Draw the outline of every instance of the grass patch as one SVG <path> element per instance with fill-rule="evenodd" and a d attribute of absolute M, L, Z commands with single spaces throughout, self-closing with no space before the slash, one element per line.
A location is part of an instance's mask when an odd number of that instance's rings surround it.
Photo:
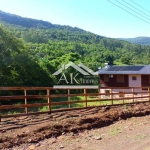
<path fill-rule="evenodd" d="M 144 139 L 146 136 L 145 134 L 140 134 L 136 136 L 135 139 L 138 140 Z"/>
<path fill-rule="evenodd" d="M 21 113 L 25 113 L 25 109 L 23 108 L 13 108 L 15 109 L 2 110 L 1 110 L 0 114 L 3 115 L 17 114 Z"/>
<path fill-rule="evenodd" d="M 117 136 L 120 132 L 121 134 L 121 129 L 119 128 L 114 128 L 109 131 L 109 135 L 113 136 Z"/>
<path fill-rule="evenodd" d="M 67 104 L 53 105 L 51 106 L 51 110 L 57 109 L 70 108 L 85 107 L 86 102 L 79 102 L 86 99 L 84 98 L 87 98 L 87 100 L 91 100 L 93 102 L 87 102 L 87 106 L 101 106 L 112 105 L 112 101 L 110 100 L 104 99 L 100 99 L 97 96 L 86 96 L 88 97 L 80 96 L 71 96 L 73 97 L 69 97 L 69 100 L 73 102 L 73 101 L 77 101 L 77 103 Z M 1 115 L 13 114 L 24 113 L 25 113 L 25 108 L 14 108 L 16 109 L 1 110 Z M 28 108 L 28 112 L 41 112 L 48 111 L 48 106 L 42 106 L 40 107 L 30 107 Z M 39 99 L 28 99 L 27 102 L 28 104 L 41 103 L 47 103 L 47 98 Z M 62 97 L 60 98 L 51 98 L 51 102 L 68 102 L 68 97 Z M 17 105 L 26 103 L 23 101 L 25 100 L 12 100 L 6 105 Z M 113 100 L 113 104 L 123 104 L 123 100 Z M 126 107 L 126 103 L 130 103 L 129 102 L 128 100 L 124 100 L 124 107 Z M 99 100 L 100 101 L 93 101 L 95 100 Z"/>

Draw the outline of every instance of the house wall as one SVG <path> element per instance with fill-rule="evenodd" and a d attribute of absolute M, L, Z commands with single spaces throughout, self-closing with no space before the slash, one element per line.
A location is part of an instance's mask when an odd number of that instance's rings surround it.
<path fill-rule="evenodd" d="M 133 97 L 133 94 L 130 93 L 133 92 L 133 91 L 132 87 L 131 89 L 121 89 L 123 88 L 119 89 L 110 89 L 109 87 L 106 89 L 100 89 L 100 91 L 99 91 L 102 95 L 100 97 L 105 99 L 106 97 L 106 99 L 111 98 L 111 96 L 104 93 L 111 93 L 112 90 L 112 93 L 117 93 L 119 94 L 114 94 L 113 96 L 114 100 L 115 98 L 119 98 L 122 97 L 121 91 L 122 92 L 127 94 L 124 94 L 124 97 Z M 134 93 L 135 93 L 134 96 L 136 100 L 136 97 L 148 96 L 148 90 L 143 90 L 140 88 L 134 88 Z"/>
<path fill-rule="evenodd" d="M 104 76 L 106 75 L 100 75 L 100 82 L 101 86 L 102 84 L 106 87 L 137 87 L 146 86 L 150 86 L 150 75 L 124 75 L 124 83 L 121 83 L 117 82 L 117 75 L 113 75 L 112 79 L 111 77 L 109 77 L 109 81 L 107 82 L 104 81 Z M 132 80 L 132 77 L 136 77 L 138 79 L 136 80 Z M 107 76 L 109 76 L 108 74 Z"/>
<path fill-rule="evenodd" d="M 122 87 L 141 87 L 141 83 L 142 83 L 141 79 L 141 75 L 124 75 L 124 81 L 123 83 L 117 82 L 117 75 L 113 75 L 113 78 L 109 78 L 109 81 L 108 82 L 104 82 L 104 76 L 106 75 L 100 75 L 100 83 L 101 87 L 109 87 L 107 88 L 109 89 L 100 89 L 100 93 L 106 93 L 106 91 L 110 90 L 109 88 L 112 87 L 121 87 L 121 89 L 117 88 L 119 89 L 113 89 L 112 92 L 114 93 L 118 93 L 123 91 Z M 137 92 L 138 93 L 142 91 L 142 89 L 138 88 L 133 90 L 135 91 L 133 92 Z M 124 92 L 132 92 L 132 89 L 124 89 Z M 143 76 L 144 83 L 146 84 L 146 81 L 147 80 L 148 83 L 147 77 L 146 80 L 145 80 Z M 132 80 L 132 77 L 136 77 L 136 80 Z M 101 86 L 104 85 L 106 86 Z"/>
<path fill-rule="evenodd" d="M 104 76 L 106 75 L 100 75 L 100 83 L 101 87 L 105 87 L 103 86 L 108 87 L 128 87 L 129 85 L 128 79 L 128 75 L 124 75 L 124 82 L 123 83 L 119 82 L 117 82 L 117 75 L 113 75 L 113 77 L 109 77 L 109 81 L 107 82 L 104 81 Z"/>
<path fill-rule="evenodd" d="M 141 87 L 141 75 L 129 75 L 129 87 Z M 136 77 L 136 80 L 133 80 L 132 77 Z"/>

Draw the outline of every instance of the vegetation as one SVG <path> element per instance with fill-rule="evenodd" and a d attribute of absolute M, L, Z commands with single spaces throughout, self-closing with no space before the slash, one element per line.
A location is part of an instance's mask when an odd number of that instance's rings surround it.
<path fill-rule="evenodd" d="M 6 26 L 5 30 L 9 30 L 17 39 L 21 39 L 23 44 L 25 47 L 24 52 L 29 55 L 29 56 L 34 63 L 38 64 L 43 71 L 47 73 L 50 78 L 54 78 L 50 75 L 58 69 L 62 63 L 66 63 L 70 61 L 76 62 L 80 62 L 84 63 L 96 72 L 98 66 L 103 66 L 106 61 L 110 64 L 150 64 L 150 46 L 132 44 L 128 42 L 115 39 L 108 38 L 91 33 L 78 28 L 75 28 L 68 26 L 55 25 L 45 21 L 26 18 L 21 17 L 16 15 L 13 15 L 0 11 L 0 18 L 1 18 L 0 22 Z"/>
<path fill-rule="evenodd" d="M 132 43 L 144 45 L 150 45 L 150 37 L 138 37 L 134 38 L 123 38 L 121 39 Z"/>
<path fill-rule="evenodd" d="M 71 61 L 77 63 L 81 62 L 90 68 L 96 71 L 99 66 L 103 67 L 105 62 L 112 64 L 126 65 L 133 64 L 150 64 L 150 46 L 147 46 L 129 43 L 130 42 L 115 39 L 107 38 L 106 37 L 94 34 L 75 27 L 57 25 L 47 22 L 40 20 L 25 18 L 0 11 L 0 77 L 0 86 L 52 86 L 57 83 L 57 79 L 52 74 L 60 68 L 62 64 L 67 63 Z M 4 93 L 0 95 L 11 95 L 12 92 L 8 93 Z"/>

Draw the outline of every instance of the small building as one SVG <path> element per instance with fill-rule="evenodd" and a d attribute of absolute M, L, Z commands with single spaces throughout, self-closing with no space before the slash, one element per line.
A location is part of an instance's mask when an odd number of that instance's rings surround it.
<path fill-rule="evenodd" d="M 105 62 L 105 67 L 99 70 L 100 82 L 100 87 L 106 87 L 99 92 L 103 93 L 107 93 L 111 92 L 109 91 L 113 86 L 113 88 L 116 87 L 116 89 L 112 91 L 114 92 L 122 92 L 122 87 L 126 88 L 126 89 L 128 90 L 125 91 L 131 91 L 131 89 L 127 89 L 127 88 L 133 87 L 150 87 L 150 65 L 133 65 L 123 66 L 109 65 L 106 63 Z M 147 88 L 142 88 L 142 91 L 147 90 L 149 89 Z M 137 88 L 136 91 L 137 92 L 141 91 L 141 89 L 139 88 L 139 89 Z M 108 90 L 107 88 L 108 86 Z M 120 86 L 120 90 L 119 88 Z"/>

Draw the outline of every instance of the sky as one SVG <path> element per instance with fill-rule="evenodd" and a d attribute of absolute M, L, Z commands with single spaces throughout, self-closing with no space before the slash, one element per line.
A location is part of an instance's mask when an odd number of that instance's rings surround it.
<path fill-rule="evenodd" d="M 50 22 L 54 24 L 67 25 L 80 28 L 93 33 L 104 36 L 114 38 L 131 38 L 141 36 L 146 36 L 150 37 L 150 0 L 0 0 L 0 10 L 14 14 L 24 17 L 42 20 Z M 127 10 L 125 11 L 120 8 L 120 7 Z M 131 15 L 130 13 L 134 14 L 135 16 Z M 132 10 L 137 11 L 133 12 Z M 122 5 L 128 6 L 126 7 Z M 119 4 L 122 3 L 123 5 Z M 137 6 L 140 5 L 141 7 Z"/>

